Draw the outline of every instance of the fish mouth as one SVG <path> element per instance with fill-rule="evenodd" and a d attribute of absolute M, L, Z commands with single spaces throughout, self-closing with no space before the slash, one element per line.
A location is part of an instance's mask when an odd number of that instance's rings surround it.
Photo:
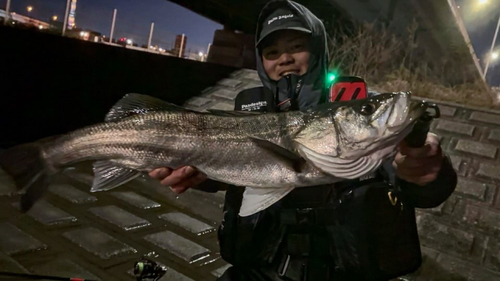
<path fill-rule="evenodd" d="M 427 110 L 429 108 L 429 104 L 427 102 L 423 101 L 412 101 L 411 105 L 410 106 L 410 118 L 409 116 L 410 121 L 415 121 L 419 119 Z"/>
<path fill-rule="evenodd" d="M 428 102 L 422 101 L 417 101 L 411 100 L 411 93 L 402 93 L 395 96 L 396 101 L 393 103 L 390 115 L 387 121 L 387 129 L 392 132 L 401 130 L 415 122 L 425 113 L 429 106 Z"/>

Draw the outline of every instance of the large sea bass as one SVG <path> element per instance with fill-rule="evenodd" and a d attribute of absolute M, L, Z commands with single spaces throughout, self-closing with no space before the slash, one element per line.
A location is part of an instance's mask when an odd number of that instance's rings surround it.
<path fill-rule="evenodd" d="M 5 151 L 0 157 L 0 165 L 14 180 L 22 194 L 21 205 L 23 210 L 28 210 L 48 187 L 51 176 L 78 162 L 94 160 L 94 180 L 91 191 L 109 190 L 157 167 L 168 167 L 175 168 L 186 165 L 194 166 L 213 180 L 246 187 L 240 214 L 245 217 L 268 207 L 295 188 L 336 182 L 340 180 L 356 178 L 372 172 L 379 167 L 383 160 L 393 155 L 397 144 L 410 132 L 413 124 L 425 110 L 424 104 L 410 101 L 410 93 L 392 93 L 361 100 L 323 104 L 311 110 L 261 114 L 215 111 L 204 113 L 188 110 L 146 95 L 128 94 L 113 107 L 106 117 L 106 122 L 80 129 L 58 137 L 16 146 Z"/>

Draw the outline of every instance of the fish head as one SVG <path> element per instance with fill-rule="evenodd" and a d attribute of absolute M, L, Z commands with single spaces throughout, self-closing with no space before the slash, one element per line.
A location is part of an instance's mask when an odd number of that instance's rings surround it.
<path fill-rule="evenodd" d="M 321 155 L 345 159 L 353 159 L 365 156 L 377 150 L 391 146 L 395 147 L 411 130 L 415 121 L 424 113 L 427 107 L 424 103 L 411 101 L 411 94 L 401 92 L 382 94 L 361 100 L 325 104 L 312 111 L 304 129 L 295 138 L 296 142 L 304 147 Z"/>

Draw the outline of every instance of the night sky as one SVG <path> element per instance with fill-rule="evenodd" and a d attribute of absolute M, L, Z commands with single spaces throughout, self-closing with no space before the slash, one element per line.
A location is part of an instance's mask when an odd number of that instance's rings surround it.
<path fill-rule="evenodd" d="M 149 34 L 150 23 L 155 21 L 155 29 L 152 43 L 166 49 L 171 49 L 176 35 L 184 33 L 187 37 L 187 49 L 193 52 L 206 51 L 208 44 L 212 42 L 214 31 L 223 27 L 220 25 L 166 0 L 78 0 L 76 15 L 76 23 L 79 28 L 94 30 L 108 36 L 110 31 L 113 9 L 117 7 L 118 13 L 114 38 L 125 37 L 130 38 L 139 45 L 146 44 Z M 461 12 L 475 50 L 484 68 L 485 56 L 489 51 L 500 12 L 500 1 L 488 0 L 483 4 L 479 4 L 479 0 L 456 0 Z M 33 6 L 32 16 L 41 20 L 48 21 L 52 15 L 56 15 L 61 19 L 64 15 L 66 0 L 11 0 L 11 11 L 27 15 L 26 7 L 29 5 Z M 493 85 L 500 86 L 500 59 L 491 65 L 486 79 Z M 0 0 L 0 6 L 3 10 L 7 0 Z M 500 37 L 496 45 L 496 50 L 500 51 Z"/>
<path fill-rule="evenodd" d="M 483 68 L 484 69 L 487 54 L 489 53 L 498 20 L 500 16 L 500 1 L 496 0 L 489 0 L 482 4 L 481 5 L 479 0 L 456 0 L 457 4 L 460 6 L 460 10 L 476 54 L 480 60 Z M 500 86 L 500 58 L 491 63 L 487 75 L 487 81 L 494 86 Z M 494 50 L 500 52 L 500 35 L 496 42 L 496 46 Z"/>

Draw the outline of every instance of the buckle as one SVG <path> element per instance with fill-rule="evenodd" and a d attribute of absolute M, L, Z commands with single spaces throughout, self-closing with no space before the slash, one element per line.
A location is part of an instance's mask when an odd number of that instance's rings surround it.
<path fill-rule="evenodd" d="M 393 195 L 391 190 L 390 192 L 389 190 L 388 195 L 389 201 L 391 202 L 392 206 L 395 206 L 397 202 L 398 199 L 397 196 Z"/>
<path fill-rule="evenodd" d="M 398 198 L 395 194 L 394 196 L 392 191 L 389 191 L 388 193 L 388 197 L 390 202 L 392 206 L 396 206 L 396 205 L 398 201 Z M 400 200 L 399 199 L 400 209 L 402 212 L 404 208 L 403 206 L 403 202 Z"/>

